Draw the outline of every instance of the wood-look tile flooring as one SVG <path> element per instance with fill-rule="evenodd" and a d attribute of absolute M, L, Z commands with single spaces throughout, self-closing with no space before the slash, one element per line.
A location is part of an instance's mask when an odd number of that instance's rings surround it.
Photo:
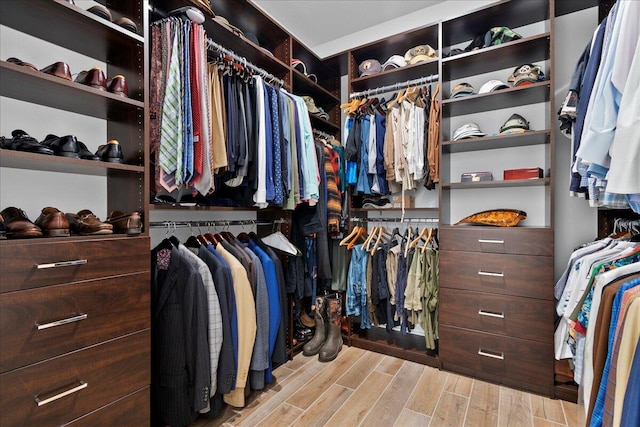
<path fill-rule="evenodd" d="M 320 363 L 316 357 L 308 357 L 298 354 L 290 361 L 274 370 L 275 381 L 265 390 L 251 393 L 246 407 L 240 410 L 227 407 L 220 417 L 214 420 L 198 419 L 193 426 L 204 427 L 304 426 L 423 427 L 460 426 L 551 427 L 584 425 L 578 419 L 578 406 L 572 403 L 548 398 L 442 371 L 430 367 L 353 347 L 344 346 L 337 359 L 328 363 Z"/>

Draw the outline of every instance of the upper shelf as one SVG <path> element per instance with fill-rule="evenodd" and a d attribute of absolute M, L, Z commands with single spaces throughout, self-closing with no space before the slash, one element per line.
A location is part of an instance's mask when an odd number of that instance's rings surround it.
<path fill-rule="evenodd" d="M 443 154 L 483 150 L 517 147 L 532 145 L 547 144 L 550 142 L 550 131 L 548 130 L 526 132 L 521 134 L 488 136 L 484 137 L 480 137 L 455 141 L 446 141 L 442 143 L 442 148 Z"/>
<path fill-rule="evenodd" d="M 492 181 L 463 182 L 441 183 L 442 189 L 461 189 L 484 188 L 495 188 L 518 187 L 543 186 L 548 186 L 550 183 L 550 178 L 537 178 L 533 179 L 504 180 Z"/>
<path fill-rule="evenodd" d="M 107 119 L 126 111 L 135 111 L 139 109 L 144 109 L 144 103 L 130 98 L 126 98 L 50 75 L 42 72 L 34 71 L 28 67 L 16 65 L 5 61 L 0 61 L 0 93 L 4 96 L 29 102 L 103 119 Z"/>
<path fill-rule="evenodd" d="M 292 90 L 294 94 L 302 96 L 309 95 L 313 97 L 317 104 L 339 103 L 340 99 L 336 94 L 332 93 L 309 78 L 302 73 L 294 69 L 292 73 L 293 75 L 293 81 Z"/>
<path fill-rule="evenodd" d="M 0 149 L 0 166 L 21 169 L 34 169 L 46 171 L 92 175 L 105 176 L 109 170 L 127 171 L 137 173 L 144 173 L 144 166 L 131 165 L 89 160 L 77 159 L 51 155 L 47 155 L 2 149 Z"/>
<path fill-rule="evenodd" d="M 26 1 L 12 1 L 10 5 L 1 6 L 0 24 L 13 28 L 17 30 L 96 59 L 103 62 L 111 62 L 126 52 L 130 51 L 132 46 L 144 47 L 144 41 L 143 37 L 105 20 L 83 9 L 63 0 L 30 0 Z"/>
<path fill-rule="evenodd" d="M 507 68 L 514 68 L 524 63 L 530 63 L 550 59 L 550 33 L 546 32 L 534 36 L 521 39 L 445 58 L 442 59 L 443 81 L 447 81 Z"/>
<path fill-rule="evenodd" d="M 451 99 L 444 99 L 442 102 L 442 111 L 443 117 L 448 117 L 475 113 L 485 111 L 495 110 L 517 106 L 545 102 L 549 100 L 550 86 L 550 81 L 547 80 L 529 85 L 513 87 L 492 92 Z"/>
<path fill-rule="evenodd" d="M 397 83 L 401 83 L 406 81 L 437 74 L 438 72 L 438 59 L 419 63 L 395 69 L 390 69 L 373 75 L 355 78 L 351 80 L 352 88 L 356 91 L 360 91 L 373 88 L 390 85 Z"/>

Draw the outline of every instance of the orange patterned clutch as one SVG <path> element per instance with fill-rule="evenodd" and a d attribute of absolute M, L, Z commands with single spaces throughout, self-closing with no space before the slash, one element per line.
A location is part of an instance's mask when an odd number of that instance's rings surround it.
<path fill-rule="evenodd" d="M 464 218 L 454 225 L 469 223 L 467 224 L 486 225 L 505 227 L 515 227 L 521 220 L 526 219 L 526 212 L 520 210 L 510 209 L 496 209 L 494 210 L 489 210 L 476 213 Z"/>

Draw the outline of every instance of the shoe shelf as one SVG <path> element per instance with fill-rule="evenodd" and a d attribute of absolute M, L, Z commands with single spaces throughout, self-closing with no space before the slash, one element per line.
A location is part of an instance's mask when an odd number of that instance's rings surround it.
<path fill-rule="evenodd" d="M 457 189 L 495 188 L 519 187 L 548 186 L 550 183 L 550 178 L 536 178 L 534 179 L 502 180 L 492 181 L 464 182 L 454 182 L 448 183 L 442 182 L 441 185 L 443 190 L 448 189 L 452 190 Z"/>
<path fill-rule="evenodd" d="M 144 43 L 143 37 L 121 27 L 64 0 L 30 0 L 26 1 L 12 1 L 10 6 L 5 5 L 0 14 L 0 24 L 7 26 L 62 47 L 78 52 L 96 59 L 102 62 L 107 62 L 114 57 L 114 52 L 130 50 L 132 45 L 138 45 L 141 50 Z M 137 23 L 140 32 L 141 23 Z"/>
<path fill-rule="evenodd" d="M 35 71 L 27 67 L 0 60 L 0 90 L 4 96 L 24 101 L 103 119 L 107 119 L 125 113 L 136 113 L 144 110 L 144 103 L 137 100 L 116 95 L 44 73 Z"/>
<path fill-rule="evenodd" d="M 144 166 L 131 165 L 89 160 L 69 158 L 65 157 L 18 151 L 4 149 L 0 149 L 0 167 L 5 167 L 66 173 L 74 173 L 86 175 L 92 175 L 105 176 L 109 170 L 113 170 L 126 171 L 134 173 L 144 173 Z"/>
<path fill-rule="evenodd" d="M 236 211 L 263 211 L 266 209 L 259 209 L 256 207 L 244 207 L 222 206 L 207 206 L 184 204 L 175 203 L 173 204 L 153 204 L 153 203 L 149 205 L 149 210 L 161 211 L 166 210 L 189 211 L 189 210 L 196 211 L 227 211 L 231 212 Z"/>
<path fill-rule="evenodd" d="M 69 236 L 51 237 L 12 238 L 0 240 L 0 246 L 8 247 L 15 246 L 20 246 L 26 244 L 42 244 L 40 243 L 52 244 L 72 242 L 78 242 L 83 243 L 89 241 L 111 241 L 121 239 L 127 239 L 127 241 L 134 242 L 130 239 L 140 239 L 147 240 L 148 236 L 144 232 L 144 223 L 143 226 L 143 231 L 141 234 L 133 235 L 129 235 L 121 233 L 116 233 L 105 235 L 84 235 L 72 234 Z M 146 243 L 139 243 L 142 245 L 146 246 Z"/>
<path fill-rule="evenodd" d="M 528 85 L 512 87 L 505 89 L 498 90 L 494 92 L 472 95 L 459 98 L 442 100 L 442 113 L 443 117 L 471 114 L 480 112 L 496 110 L 518 106 L 545 102 L 549 101 L 551 81 L 547 80 Z"/>
<path fill-rule="evenodd" d="M 501 135 L 489 136 L 453 141 L 445 141 L 441 144 L 443 154 L 495 149 L 518 147 L 533 145 L 550 144 L 550 130 L 531 131 L 519 134 L 509 135 Z"/>
<path fill-rule="evenodd" d="M 454 80 L 501 69 L 514 68 L 524 63 L 531 63 L 550 59 L 550 33 L 546 32 L 537 35 L 474 51 L 464 53 L 442 59 L 442 81 Z"/>

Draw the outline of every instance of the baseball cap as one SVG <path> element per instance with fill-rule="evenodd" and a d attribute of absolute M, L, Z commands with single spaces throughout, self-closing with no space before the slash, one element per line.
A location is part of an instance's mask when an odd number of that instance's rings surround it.
<path fill-rule="evenodd" d="M 359 66 L 360 76 L 366 76 L 376 74 L 382 72 L 382 67 L 379 61 L 374 59 L 369 59 L 362 62 Z"/>
<path fill-rule="evenodd" d="M 479 127 L 476 123 L 468 123 L 455 130 L 453 138 L 453 142 L 454 141 L 467 138 L 485 136 L 486 134 L 482 132 Z"/>
<path fill-rule="evenodd" d="M 477 93 L 471 84 L 463 82 L 454 86 L 453 90 L 452 90 L 450 98 L 459 98 L 475 94 Z"/>
<path fill-rule="evenodd" d="M 407 63 L 404 57 L 400 55 L 391 55 L 382 65 L 382 70 L 386 70 L 388 68 L 399 68 L 403 67 L 407 65 Z"/>
<path fill-rule="evenodd" d="M 522 133 L 529 130 L 529 122 L 522 116 L 514 112 L 504 124 L 500 127 L 499 132 L 500 135 L 505 135 L 518 133 Z"/>
<path fill-rule="evenodd" d="M 426 61 L 437 58 L 436 51 L 432 47 L 427 44 L 416 46 L 410 49 L 405 53 L 404 58 L 408 64 L 412 65 L 424 61 Z"/>
<path fill-rule="evenodd" d="M 492 92 L 501 89 L 509 88 L 509 86 L 505 83 L 499 80 L 491 80 L 482 85 L 479 91 L 480 94 Z"/>
<path fill-rule="evenodd" d="M 541 81 L 545 80 L 545 76 L 540 66 L 535 65 L 527 63 L 516 67 L 507 80 L 515 86 L 519 86 L 532 84 Z"/>
<path fill-rule="evenodd" d="M 326 120 L 329 120 L 329 115 L 321 108 L 316 106 L 314 99 L 310 96 L 302 96 L 301 98 L 303 99 L 306 105 L 309 112 L 310 113 L 323 118 Z"/>

